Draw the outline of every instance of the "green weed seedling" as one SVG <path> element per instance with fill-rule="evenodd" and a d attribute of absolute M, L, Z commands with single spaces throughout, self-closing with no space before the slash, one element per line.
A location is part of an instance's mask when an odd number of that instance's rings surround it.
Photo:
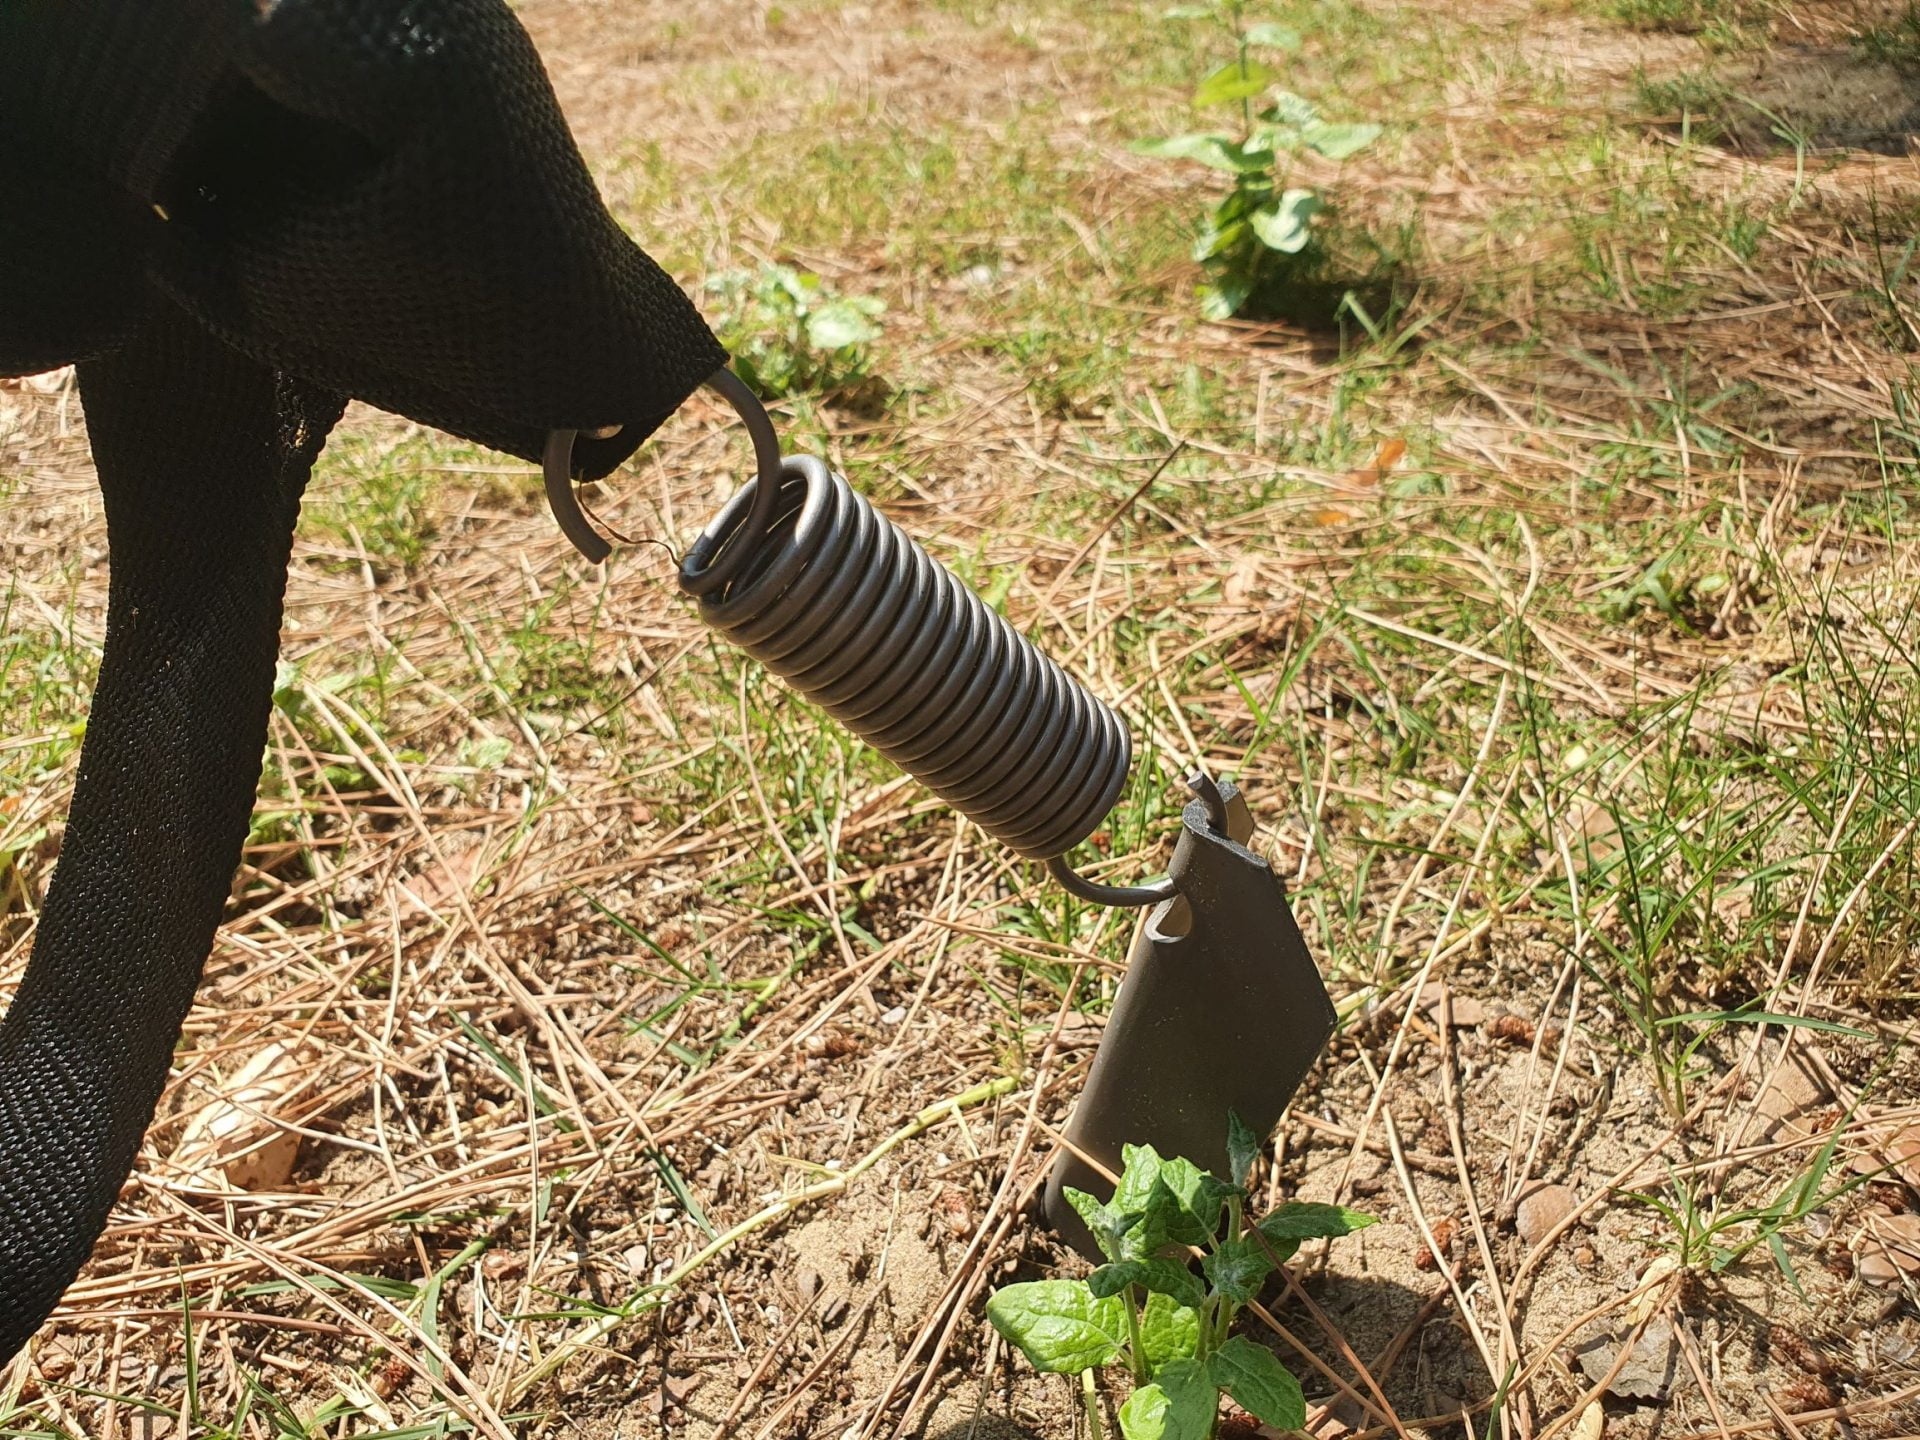
<path fill-rule="evenodd" d="M 1083 1281 L 1042 1281 L 1004 1286 L 989 1299 L 986 1316 L 1042 1372 L 1087 1375 L 1112 1361 L 1126 1364 L 1134 1389 L 1118 1414 L 1125 1440 L 1206 1440 L 1213 1435 L 1221 1391 L 1266 1425 L 1293 1431 L 1305 1423 L 1304 1399 L 1298 1380 L 1267 1348 L 1231 1330 L 1237 1312 L 1255 1298 L 1267 1276 L 1311 1238 L 1343 1236 L 1374 1223 L 1373 1218 L 1335 1205 L 1290 1201 L 1254 1225 L 1245 1222 L 1246 1178 L 1260 1147 L 1260 1139 L 1236 1117 L 1229 1117 L 1229 1184 L 1185 1159 L 1163 1159 L 1149 1146 L 1125 1146 L 1123 1174 L 1110 1204 L 1070 1188 L 1065 1194 L 1092 1232 L 1106 1260 Z M 1198 1249 L 1202 1275 L 1193 1274 L 1188 1257 Z"/>
<path fill-rule="evenodd" d="M 1288 185 L 1289 158 L 1309 150 L 1332 160 L 1344 160 L 1370 145 L 1382 132 L 1377 124 L 1327 124 L 1306 99 L 1275 88 L 1280 74 L 1253 56 L 1256 49 L 1285 52 L 1299 48 L 1300 35 L 1279 25 L 1244 23 L 1244 0 L 1210 0 L 1206 4 L 1180 6 L 1168 12 L 1170 19 L 1205 19 L 1219 26 L 1236 46 L 1236 57 L 1211 70 L 1195 89 L 1191 102 L 1196 109 L 1238 109 L 1240 123 L 1233 132 L 1198 132 L 1136 142 L 1132 148 L 1142 154 L 1203 164 L 1231 176 L 1231 190 L 1204 216 L 1193 252 L 1208 278 L 1202 290 L 1203 312 L 1212 320 L 1263 310 L 1277 288 L 1310 275 L 1320 259 L 1312 221 L 1327 205 L 1314 190 Z"/>
<path fill-rule="evenodd" d="M 871 377 L 871 344 L 881 333 L 876 320 L 886 307 L 877 297 L 835 295 L 817 275 L 770 263 L 754 270 L 733 270 L 710 277 L 705 285 L 722 303 L 717 332 L 742 379 L 764 398 L 775 399 L 802 392 L 858 388 Z"/>

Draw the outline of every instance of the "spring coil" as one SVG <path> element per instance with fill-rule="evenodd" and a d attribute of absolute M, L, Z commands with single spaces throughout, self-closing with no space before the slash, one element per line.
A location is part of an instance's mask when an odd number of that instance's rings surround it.
<path fill-rule="evenodd" d="M 1115 713 L 1046 656 L 816 457 L 786 459 L 775 503 L 767 505 L 756 480 L 738 491 L 689 551 L 680 571 L 681 587 L 697 599 L 702 619 L 1011 849 L 1033 860 L 1054 860 L 1088 837 L 1103 821 L 1123 787 L 1131 760 L 1131 738 Z"/>

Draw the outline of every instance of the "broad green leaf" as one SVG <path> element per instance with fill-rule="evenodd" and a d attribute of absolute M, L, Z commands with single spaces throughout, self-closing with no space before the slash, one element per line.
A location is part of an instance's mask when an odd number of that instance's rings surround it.
<path fill-rule="evenodd" d="M 1222 1205 L 1235 1188 L 1185 1159 L 1165 1161 L 1161 1168 L 1160 1184 L 1170 1193 L 1171 1212 L 1167 1224 L 1168 1236 L 1177 1243 L 1202 1246 L 1212 1239 L 1219 1225 Z"/>
<path fill-rule="evenodd" d="M 1254 212 L 1248 219 L 1253 231 L 1268 248 L 1281 253 L 1296 254 L 1305 248 L 1311 237 L 1310 221 L 1313 215 L 1323 208 L 1322 202 L 1310 191 L 1302 189 L 1289 189 L 1270 205 Z"/>
<path fill-rule="evenodd" d="M 1245 242 L 1249 232 L 1247 222 L 1235 221 L 1222 225 L 1217 225 L 1210 220 L 1203 228 L 1196 240 L 1192 258 L 1201 263 L 1229 253 Z"/>
<path fill-rule="evenodd" d="M 1125 1144 L 1122 1148 L 1123 1168 L 1112 1202 L 1115 1208 L 1124 1211 L 1144 1212 L 1160 1173 L 1163 1162 L 1153 1146 Z"/>
<path fill-rule="evenodd" d="M 882 333 L 860 306 L 844 300 L 830 302 L 811 312 L 806 319 L 808 341 L 818 349 L 833 350 L 871 342 Z"/>
<path fill-rule="evenodd" d="M 1182 1306 L 1198 1306 L 1205 1301 L 1205 1290 L 1199 1279 L 1179 1260 L 1161 1258 L 1126 1260 L 1099 1267 L 1088 1276 L 1087 1286 L 1094 1295 L 1101 1297 L 1120 1294 L 1128 1285 L 1139 1284 L 1149 1292 L 1168 1296 Z"/>
<path fill-rule="evenodd" d="M 1129 148 L 1136 153 L 1161 158 L 1195 161 L 1214 169 L 1235 174 L 1242 173 L 1249 168 L 1249 160 L 1238 143 L 1227 136 L 1209 133 L 1191 133 L 1155 139 L 1134 141 Z"/>
<path fill-rule="evenodd" d="M 1272 1241 L 1344 1236 L 1376 1224 L 1376 1218 L 1336 1205 L 1322 1203 L 1294 1201 L 1283 1204 L 1258 1224 L 1258 1229 Z"/>
<path fill-rule="evenodd" d="M 776 266 L 768 268 L 767 277 L 775 285 L 786 292 L 793 300 L 804 303 L 819 291 L 822 282 L 819 276 L 809 272 L 797 272 L 789 267 Z"/>
<path fill-rule="evenodd" d="M 1181 1305 L 1165 1294 L 1150 1293 L 1140 1315 L 1141 1347 L 1149 1367 L 1156 1367 L 1169 1361 L 1196 1355 L 1199 1343 L 1199 1312 L 1193 1308 Z"/>
<path fill-rule="evenodd" d="M 1211 1287 L 1236 1305 L 1246 1304 L 1255 1297 L 1268 1274 L 1275 1268 L 1266 1246 L 1256 1239 L 1244 1238 L 1222 1243 L 1217 1250 L 1202 1257 L 1202 1266 Z"/>
<path fill-rule="evenodd" d="M 1112 1202 L 1113 1209 L 1131 1218 L 1112 1258 L 1116 1260 L 1149 1260 L 1171 1243 L 1169 1228 L 1176 1220 L 1179 1203 L 1160 1178 L 1166 1163 L 1151 1146 L 1127 1145 L 1123 1147 L 1123 1171 Z"/>
<path fill-rule="evenodd" d="M 1230 1110 L 1228 1118 L 1228 1142 L 1229 1175 L 1235 1187 L 1244 1187 L 1253 1164 L 1258 1158 L 1263 1140 L 1234 1112 Z"/>
<path fill-rule="evenodd" d="M 1272 1251 L 1272 1258 L 1278 1263 L 1284 1263 L 1292 1259 L 1300 1249 L 1303 1242 L 1298 1239 L 1267 1237 L 1267 1247 Z"/>
<path fill-rule="evenodd" d="M 1301 33 L 1292 28 L 1272 23 L 1261 23 L 1249 27 L 1245 33 L 1246 40 L 1251 44 L 1289 51 L 1299 50 L 1302 42 Z"/>
<path fill-rule="evenodd" d="M 1325 124 L 1316 122 L 1303 127 L 1302 140 L 1305 145 L 1329 159 L 1343 160 L 1372 144 L 1382 134 L 1382 127 L 1374 124 Z"/>
<path fill-rule="evenodd" d="M 1283 91 L 1275 93 L 1266 109 L 1261 112 L 1263 118 L 1284 126 L 1302 128 L 1320 123 L 1318 112 L 1310 102 L 1295 94 Z"/>
<path fill-rule="evenodd" d="M 1263 1423 L 1283 1431 L 1298 1431 L 1306 1420 L 1303 1394 L 1298 1379 L 1269 1351 L 1244 1336 L 1232 1336 L 1209 1358 L 1209 1376 L 1213 1384 L 1225 1390 L 1238 1404 Z"/>
<path fill-rule="evenodd" d="M 1107 1363 L 1119 1353 L 1125 1343 L 1127 1327 L 1124 1302 L 1116 1298 L 1096 1298 L 1079 1282 L 1059 1280 L 1008 1285 L 995 1292 L 986 1306 L 987 1316 L 996 1329 L 1022 1352 L 1038 1371 L 1073 1374 Z"/>
<path fill-rule="evenodd" d="M 1252 285 L 1245 276 L 1229 275 L 1202 287 L 1200 291 L 1202 315 L 1207 319 L 1217 321 L 1227 320 L 1238 314 L 1245 305 L 1251 293 Z"/>
<path fill-rule="evenodd" d="M 1207 1440 L 1211 1434 L 1218 1400 L 1216 1387 L 1195 1360 L 1179 1360 L 1157 1369 L 1152 1383 L 1137 1389 L 1120 1411 L 1120 1425 L 1125 1440 Z"/>
<path fill-rule="evenodd" d="M 466 762 L 480 769 L 496 769 L 503 765 L 511 755 L 511 743 L 503 737 L 490 737 L 484 740 L 471 743 L 470 747 L 464 745 Z"/>
<path fill-rule="evenodd" d="M 1067 1186 L 1064 1191 L 1065 1196 L 1087 1226 L 1104 1255 L 1110 1260 L 1120 1260 L 1125 1249 L 1124 1236 L 1141 1219 L 1138 1213 L 1123 1212 L 1117 1206 L 1103 1203 L 1089 1193 Z"/>
<path fill-rule="evenodd" d="M 1257 61 L 1249 60 L 1243 64 L 1237 61 L 1220 66 L 1203 78 L 1193 94 L 1192 103 L 1197 109 L 1236 102 L 1262 93 L 1278 79 L 1278 73 Z"/>

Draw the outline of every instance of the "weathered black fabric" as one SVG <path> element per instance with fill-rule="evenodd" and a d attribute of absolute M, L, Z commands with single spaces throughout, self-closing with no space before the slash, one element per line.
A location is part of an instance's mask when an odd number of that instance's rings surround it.
<path fill-rule="evenodd" d="M 0 1032 L 0 1348 L 9 1353 L 36 1327 L 83 1262 L 105 1221 L 160 1094 L 245 837 L 266 736 L 287 558 L 301 488 L 343 398 L 286 379 L 223 346 L 177 312 L 161 311 L 131 343 L 80 367 L 81 390 L 107 513 L 112 562 L 106 644 L 60 862 L 47 894 L 31 964 Z"/>
<path fill-rule="evenodd" d="M 530 460 L 553 428 L 625 427 L 611 441 L 581 441 L 576 460 L 588 475 L 612 469 L 726 359 L 687 298 L 620 230 L 599 201 L 526 34 L 500 0 L 0 0 L 0 375 L 75 362 L 107 507 L 112 578 L 107 639 L 65 840 L 22 987 L 0 1027 L 0 1362 L 31 1335 L 92 1248 L 150 1119 L 239 858 L 265 737 L 288 549 L 301 486 L 346 397 L 359 398 Z"/>

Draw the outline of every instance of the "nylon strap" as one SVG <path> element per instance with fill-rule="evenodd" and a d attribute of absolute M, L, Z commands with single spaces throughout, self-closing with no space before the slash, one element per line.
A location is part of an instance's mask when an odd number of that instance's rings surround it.
<path fill-rule="evenodd" d="M 346 398 L 358 398 L 532 462 L 550 431 L 621 429 L 609 439 L 582 438 L 574 463 L 595 477 L 617 465 L 727 359 L 688 299 L 607 214 L 572 140 L 531 43 L 503 0 L 0 0 L 0 374 L 27 374 L 75 361 L 108 516 L 111 577 L 107 637 L 66 834 L 22 985 L 0 1028 L 0 1363 L 35 1331 L 93 1247 L 149 1123 L 238 862 L 264 746 L 290 537 L 302 486 Z"/>

